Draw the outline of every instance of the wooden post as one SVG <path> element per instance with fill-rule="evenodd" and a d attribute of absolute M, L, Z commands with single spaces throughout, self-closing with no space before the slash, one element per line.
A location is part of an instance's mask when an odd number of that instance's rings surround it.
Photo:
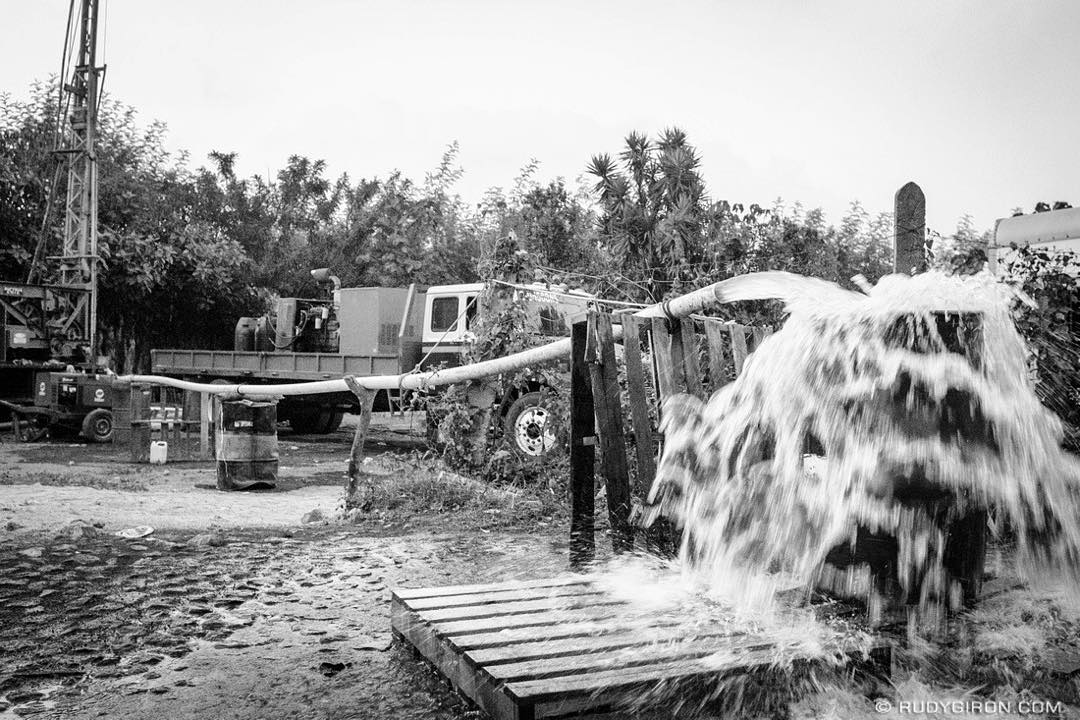
<path fill-rule="evenodd" d="M 640 342 L 640 330 L 644 321 L 631 315 L 627 315 L 622 317 L 624 354 L 629 399 L 634 437 L 637 465 L 638 492 L 643 497 L 647 496 L 655 477 L 655 446 L 652 423 L 648 409 Z"/>
<path fill-rule="evenodd" d="M 652 318 L 653 359 L 656 366 L 657 382 L 657 399 L 658 409 L 662 409 L 663 401 L 679 392 L 676 377 L 676 368 L 672 358 L 672 347 L 674 340 L 668 329 L 667 319 L 662 318 Z"/>
<path fill-rule="evenodd" d="M 707 398 L 707 394 L 701 380 L 701 373 L 697 334 L 694 320 L 689 317 L 679 322 L 678 342 L 681 346 L 682 352 L 683 369 L 685 376 L 686 392 L 703 400 Z"/>
<path fill-rule="evenodd" d="M 894 243 L 894 272 L 914 275 L 926 270 L 926 255 L 925 196 L 920 187 L 913 182 L 909 182 L 898 190 L 895 196 L 894 215 L 895 230 Z"/>
<path fill-rule="evenodd" d="M 212 415 L 211 411 L 213 396 L 208 393 L 199 393 L 199 445 L 200 459 L 207 460 L 213 458 L 213 450 L 211 434 L 212 420 Z"/>
<path fill-rule="evenodd" d="M 732 341 L 733 360 L 735 367 L 736 376 L 741 374 L 748 355 L 748 350 L 746 338 L 745 329 L 742 325 L 736 324 L 732 324 L 728 326 Z"/>
<path fill-rule="evenodd" d="M 361 416 L 353 438 L 347 470 L 348 481 L 345 504 L 346 510 L 357 508 L 365 511 L 370 509 L 374 500 L 374 484 L 368 480 L 363 483 L 363 490 L 361 494 L 361 480 L 364 446 L 371 420 L 373 403 L 376 391 L 362 387 L 353 376 L 346 376 L 344 380 L 349 388 L 358 399 L 361 409 Z"/>
<path fill-rule="evenodd" d="M 723 326 L 719 321 L 711 320 L 705 322 L 704 328 L 709 350 L 709 371 L 710 389 L 714 393 L 726 384 L 725 366 L 724 339 L 725 334 Z"/>
<path fill-rule="evenodd" d="M 152 438 L 151 419 L 151 387 L 144 384 L 138 384 L 132 383 L 130 390 L 130 413 L 132 430 L 130 451 L 132 462 L 141 463 L 149 462 L 150 443 Z"/>
<path fill-rule="evenodd" d="M 616 553 L 633 549 L 633 540 L 630 518 L 629 470 L 627 460 L 618 374 L 611 317 L 608 313 L 591 312 L 589 316 L 591 344 L 595 351 L 591 358 L 587 348 L 586 357 L 592 382 L 593 397 L 596 404 L 602 467 L 605 483 L 609 517 L 611 526 L 613 549 Z"/>
<path fill-rule="evenodd" d="M 594 505 L 595 483 L 594 473 L 596 432 L 594 406 L 588 368 L 585 361 L 585 353 L 588 335 L 587 321 L 580 321 L 572 324 L 571 347 L 571 389 L 570 410 L 571 418 L 570 441 L 570 495 L 571 517 L 570 540 L 570 562 L 575 567 L 591 562 L 595 556 Z"/>

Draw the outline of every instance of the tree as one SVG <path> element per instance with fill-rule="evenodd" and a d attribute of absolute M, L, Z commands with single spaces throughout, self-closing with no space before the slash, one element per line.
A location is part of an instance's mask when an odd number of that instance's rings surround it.
<path fill-rule="evenodd" d="M 691 273 L 704 255 L 704 184 L 698 171 L 700 158 L 683 131 L 673 128 L 662 132 L 655 145 L 646 135 L 633 132 L 625 140 L 626 147 L 620 154 L 621 167 L 606 154 L 594 156 L 587 171 L 597 179 L 595 189 L 601 208 L 601 240 L 607 244 L 613 256 L 619 259 L 618 270 L 625 275 L 641 278 L 640 287 L 650 301 L 658 301 Z"/>
<path fill-rule="evenodd" d="M 1014 284 L 1034 301 L 1037 307 L 1033 308 L 1019 301 L 1013 305 L 1018 329 L 1028 343 L 1037 380 L 1035 389 L 1042 403 L 1059 415 L 1066 425 L 1066 446 L 1080 453 L 1080 278 L 1080 258 L 1075 253 L 1016 246 L 1004 272 L 1004 279 Z"/>

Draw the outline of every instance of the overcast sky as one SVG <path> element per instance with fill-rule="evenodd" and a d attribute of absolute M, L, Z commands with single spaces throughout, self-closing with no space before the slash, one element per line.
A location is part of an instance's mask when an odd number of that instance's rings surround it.
<path fill-rule="evenodd" d="M 276 172 L 291 153 L 326 159 L 332 175 L 384 176 L 396 167 L 420 181 L 452 140 L 461 142 L 462 196 L 475 201 L 489 185 L 509 186 L 520 167 L 533 157 L 541 161 L 541 178 L 579 176 L 594 153 L 619 151 L 628 131 L 656 132 L 672 124 L 684 128 L 702 153 L 705 178 L 713 198 L 766 204 L 778 197 L 823 209 L 835 222 L 855 198 L 873 212 L 891 209 L 894 190 L 912 179 L 926 191 L 930 227 L 949 232 L 966 212 L 984 229 L 1019 204 L 1029 211 L 1036 200 L 1080 202 L 1080 87 L 1080 2 L 1031 0 L 792 2 L 487 0 L 413 1 L 104 0 L 103 40 L 108 93 L 169 126 L 171 146 L 188 150 L 197 166 L 211 150 L 236 151 L 243 174 Z M 59 66 L 67 0 L 0 0 L 0 90 L 24 96 L 31 80 L 45 77 Z"/>

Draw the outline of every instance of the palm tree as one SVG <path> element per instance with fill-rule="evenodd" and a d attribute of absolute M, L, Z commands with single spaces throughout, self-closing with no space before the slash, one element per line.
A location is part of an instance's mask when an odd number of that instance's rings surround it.
<path fill-rule="evenodd" d="M 704 246 L 704 221 L 705 187 L 699 172 L 700 158 L 682 130 L 672 128 L 662 132 L 655 144 L 646 135 L 633 132 L 627 137 L 618 163 L 606 154 L 594 156 L 587 171 L 598 179 L 594 188 L 601 205 L 601 233 L 614 257 L 619 259 L 619 271 L 627 281 L 640 280 L 640 288 L 650 301 L 657 301 L 676 287 L 685 274 L 701 260 Z"/>

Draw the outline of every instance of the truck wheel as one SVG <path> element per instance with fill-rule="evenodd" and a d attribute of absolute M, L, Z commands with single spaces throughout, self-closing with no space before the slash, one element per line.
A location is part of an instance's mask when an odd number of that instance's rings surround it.
<path fill-rule="evenodd" d="M 298 434 L 326 434 L 334 432 L 339 428 L 343 420 L 344 413 L 329 407 L 317 407 L 304 406 L 295 408 L 291 411 L 289 423 L 294 432 Z"/>
<path fill-rule="evenodd" d="M 503 425 L 505 434 L 509 437 L 513 449 L 521 455 L 533 457 L 543 457 L 553 450 L 557 445 L 556 426 L 556 419 L 547 404 L 543 394 L 539 392 L 530 392 L 521 396 L 511 405 L 504 418 Z"/>
<path fill-rule="evenodd" d="M 112 441 L 113 431 L 113 416 L 110 410 L 99 408 L 93 410 L 84 417 L 82 424 L 82 434 L 86 439 L 96 443 L 104 443 Z"/>
<path fill-rule="evenodd" d="M 336 410 L 331 412 L 329 421 L 327 425 L 327 429 L 325 431 L 327 434 L 336 432 L 341 426 L 344 418 L 345 412 Z"/>

